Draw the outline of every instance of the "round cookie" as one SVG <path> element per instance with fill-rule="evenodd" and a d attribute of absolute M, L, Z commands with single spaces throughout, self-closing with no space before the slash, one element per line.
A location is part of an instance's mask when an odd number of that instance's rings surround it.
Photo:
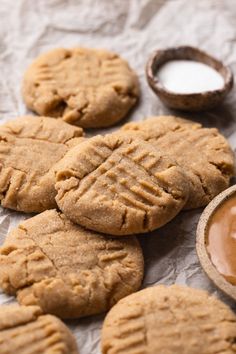
<path fill-rule="evenodd" d="M 114 53 L 103 50 L 81 48 L 67 49 L 60 48 L 53 50 L 38 57 L 30 66 L 26 72 L 23 84 L 23 96 L 27 106 L 40 115 L 45 115 L 53 117 L 60 117 L 68 123 L 75 124 L 85 128 L 94 128 L 111 126 L 123 118 L 137 101 L 139 94 L 139 87 L 137 75 L 130 68 L 127 62 Z"/>
<path fill-rule="evenodd" d="M 189 209 L 201 207 L 206 205 L 218 194 L 229 186 L 230 179 L 234 174 L 234 155 L 226 139 L 214 128 L 203 128 L 201 124 L 183 119 L 170 116 L 161 116 L 159 117 L 152 117 L 137 123 L 129 123 L 123 126 L 123 131 L 129 131 L 143 133 L 145 139 L 153 144 L 165 152 L 181 166 L 185 172 L 189 180 L 190 188 L 189 198 L 184 209 Z"/>
<path fill-rule="evenodd" d="M 142 290 L 123 299 L 116 304 L 111 310 L 106 317 L 103 325 L 101 347 L 102 345 L 102 354 L 136 354 L 140 353 L 151 354 L 165 353 L 166 354 L 211 354 L 222 353 L 233 354 L 236 350 L 236 316 L 226 305 L 205 291 L 173 285 L 175 286 L 166 287 L 161 285 Z"/>
<path fill-rule="evenodd" d="M 180 168 L 166 156 L 150 144 L 139 138 L 134 134 L 127 133 L 115 133 L 104 136 L 97 136 L 82 143 L 69 151 L 57 166 L 56 181 L 55 187 L 58 193 L 56 199 L 58 206 L 69 219 L 89 229 L 113 235 L 123 235 L 134 234 L 151 231 L 167 223 L 182 209 L 188 197 L 188 183 L 186 177 Z"/>
<path fill-rule="evenodd" d="M 5 305 L 0 307 L 0 354 L 49 354 L 78 354 L 77 344 L 72 334 L 66 326 L 57 318 L 51 315 L 43 315 L 39 307 L 35 306 L 20 306 L 13 304 L 15 305 Z"/>
<path fill-rule="evenodd" d="M 26 116 L 8 122 L 0 127 L 0 197 L 1 205 L 7 208 L 25 212 L 37 212 L 56 207 L 55 198 L 56 191 L 54 187 L 55 181 L 54 169 L 55 165 L 66 153 L 71 147 L 79 143 L 83 134 L 83 130 L 78 127 L 74 127 L 64 122 L 45 117 L 36 117 Z"/>
<path fill-rule="evenodd" d="M 0 285 L 6 293 L 16 295 L 19 303 L 23 305 L 38 305 L 44 313 L 50 313 L 63 318 L 77 318 L 103 312 L 107 310 L 123 297 L 139 289 L 143 278 L 143 260 L 142 251 L 136 237 L 131 237 L 120 240 L 109 238 L 97 233 L 91 232 L 71 222 L 63 215 L 54 210 L 49 210 L 23 222 L 9 234 L 0 250 Z"/>

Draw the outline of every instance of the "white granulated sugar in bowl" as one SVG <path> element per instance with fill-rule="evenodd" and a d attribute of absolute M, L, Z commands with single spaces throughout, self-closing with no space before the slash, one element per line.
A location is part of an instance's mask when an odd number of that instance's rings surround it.
<path fill-rule="evenodd" d="M 211 67 L 203 63 L 195 61 L 189 60 L 171 60 L 161 66 L 156 75 L 166 90 L 176 93 L 183 94 L 194 93 L 198 93 L 217 90 L 223 88 L 224 82 L 223 77 L 215 70 Z"/>

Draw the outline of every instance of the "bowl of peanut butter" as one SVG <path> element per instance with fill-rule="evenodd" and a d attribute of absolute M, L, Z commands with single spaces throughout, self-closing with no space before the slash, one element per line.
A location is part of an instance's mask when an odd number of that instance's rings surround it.
<path fill-rule="evenodd" d="M 231 297 L 236 300 L 236 185 L 233 185 L 213 199 L 210 204 L 206 207 L 201 216 L 198 224 L 197 231 L 196 247 L 198 256 L 201 264 L 206 273 L 216 286 Z"/>

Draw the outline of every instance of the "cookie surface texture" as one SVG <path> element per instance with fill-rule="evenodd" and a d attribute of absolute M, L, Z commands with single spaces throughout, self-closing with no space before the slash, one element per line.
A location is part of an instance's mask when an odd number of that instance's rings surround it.
<path fill-rule="evenodd" d="M 5 124 L 0 126 L 0 195 L 1 205 L 7 208 L 25 212 L 38 212 L 55 207 L 55 190 L 54 186 L 55 182 L 54 169 L 54 165 L 64 156 L 71 146 L 75 145 L 80 140 L 83 133 L 82 129 L 78 127 L 74 127 L 66 123 L 51 118 L 26 116 L 10 121 Z"/>
<path fill-rule="evenodd" d="M 166 287 L 161 285 L 142 290 L 119 301 L 110 311 L 106 317 L 103 325 L 102 334 L 102 354 L 155 354 L 159 353 L 172 354 L 209 354 L 224 353 L 231 354 L 235 353 L 236 347 L 235 343 L 236 339 L 236 317 L 229 307 L 214 297 L 204 291 L 185 287 L 175 286 Z"/>
<path fill-rule="evenodd" d="M 43 315 L 39 307 L 33 306 L 19 306 L 14 304 L 12 305 L 5 305 L 0 307 L 0 354 L 50 354 L 54 353 L 61 354 L 78 354 L 77 344 L 72 334 L 66 326 L 57 318 L 51 315 Z"/>
<path fill-rule="evenodd" d="M 0 286 L 9 294 L 16 295 L 19 303 L 23 305 L 38 305 L 44 313 L 50 313 L 63 318 L 77 318 L 103 312 L 107 310 L 123 297 L 139 289 L 142 281 L 143 273 L 143 259 L 141 247 L 135 237 L 131 237 L 120 240 L 105 237 L 100 234 L 88 231 L 72 223 L 63 215 L 54 210 L 49 210 L 23 222 L 7 236 L 5 243 L 0 249 Z"/>
<path fill-rule="evenodd" d="M 137 123 L 129 123 L 123 126 L 123 130 L 127 131 L 129 130 L 139 132 L 143 132 L 146 136 L 146 140 L 154 144 L 177 162 L 183 169 L 189 180 L 190 188 L 189 199 L 185 207 L 187 209 L 198 208 L 206 205 L 218 194 L 229 186 L 230 179 L 234 174 L 234 158 L 233 153 L 226 139 L 214 128 L 203 128 L 202 125 L 191 121 L 170 116 L 162 116 L 158 117 L 152 117 Z"/>
<path fill-rule="evenodd" d="M 180 168 L 166 156 L 144 140 L 134 138 L 134 134 L 116 133 L 103 136 L 96 136 L 70 150 L 57 166 L 56 183 L 55 187 L 58 193 L 56 199 L 58 206 L 69 219 L 89 229 L 109 234 L 120 235 L 136 234 L 153 230 L 163 225 L 172 219 L 183 207 L 188 197 L 188 183 L 185 176 Z"/>
<path fill-rule="evenodd" d="M 66 122 L 88 128 L 106 127 L 114 124 L 124 117 L 136 102 L 139 95 L 139 86 L 137 76 L 130 68 L 127 62 L 114 53 L 103 50 L 99 50 L 82 48 L 75 48 L 73 49 L 56 49 L 42 55 L 33 62 L 26 72 L 23 84 L 23 96 L 27 106 L 40 115 L 44 115 L 54 117 L 62 117 Z"/>

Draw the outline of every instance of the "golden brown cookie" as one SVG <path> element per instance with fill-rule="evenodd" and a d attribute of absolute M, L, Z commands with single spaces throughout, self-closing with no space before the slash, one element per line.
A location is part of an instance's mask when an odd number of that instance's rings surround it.
<path fill-rule="evenodd" d="M 181 169 L 165 155 L 150 144 L 141 139 L 138 139 L 136 135 L 123 133 L 110 134 L 105 136 L 97 136 L 86 141 L 77 146 L 67 153 L 57 166 L 56 185 L 57 194 L 56 200 L 59 207 L 69 219 L 89 229 L 109 234 L 118 235 L 136 234 L 153 230 L 163 225 L 172 219 L 183 207 L 188 197 L 188 183 Z"/>
<path fill-rule="evenodd" d="M 175 285 L 168 287 L 161 285 L 142 290 L 123 299 L 116 304 L 108 314 L 103 325 L 102 334 L 102 354 L 157 354 L 161 353 L 166 354 L 232 354 L 236 352 L 236 316 L 226 305 L 214 297 L 204 291 Z"/>
<path fill-rule="evenodd" d="M 230 179 L 234 174 L 234 155 L 226 139 L 214 128 L 203 128 L 201 124 L 196 123 L 192 121 L 170 116 L 161 116 L 159 117 L 152 117 L 138 123 L 132 122 L 125 125 L 122 130 L 143 133 L 146 140 L 165 152 L 181 166 L 189 179 L 190 189 L 189 199 L 184 208 L 188 209 L 201 207 L 206 205 L 218 194 L 229 186 Z"/>
<path fill-rule="evenodd" d="M 14 304 L 14 305 L 0 306 L 0 353 L 5 354 L 78 354 L 77 344 L 72 334 L 66 326 L 57 318 L 51 315 L 43 315 L 39 307 L 35 306 L 19 306 Z"/>
<path fill-rule="evenodd" d="M 20 211 L 29 212 L 37 212 L 56 207 L 55 198 L 54 177 L 54 165 L 65 155 L 69 148 L 79 143 L 83 132 L 82 128 L 74 127 L 64 122 L 45 117 L 36 117 L 26 116 L 8 122 L 0 127 L 0 197 L 1 205 L 8 208 Z"/>
<path fill-rule="evenodd" d="M 67 49 L 55 49 L 47 53 L 42 55 L 33 62 L 26 72 L 23 84 L 23 94 L 25 102 L 29 108 L 41 115 L 46 115 L 54 117 L 62 117 L 64 121 L 87 128 L 107 127 L 114 124 L 123 118 L 136 102 L 139 95 L 139 86 L 137 76 L 130 68 L 127 62 L 114 53 L 103 50 L 81 48 Z"/>
<path fill-rule="evenodd" d="M 62 214 L 53 209 L 42 213 L 22 223 L 8 235 L 4 244 L 0 249 L 0 284 L 4 291 L 10 294 L 17 295 L 17 299 L 21 305 L 38 305 L 44 313 L 51 313 L 63 318 L 77 318 L 103 312 L 107 310 L 123 297 L 139 289 L 142 281 L 143 273 L 143 258 L 141 249 L 136 238 L 131 237 L 120 240 L 109 238 L 97 233 L 89 231 L 72 223 Z"/>

